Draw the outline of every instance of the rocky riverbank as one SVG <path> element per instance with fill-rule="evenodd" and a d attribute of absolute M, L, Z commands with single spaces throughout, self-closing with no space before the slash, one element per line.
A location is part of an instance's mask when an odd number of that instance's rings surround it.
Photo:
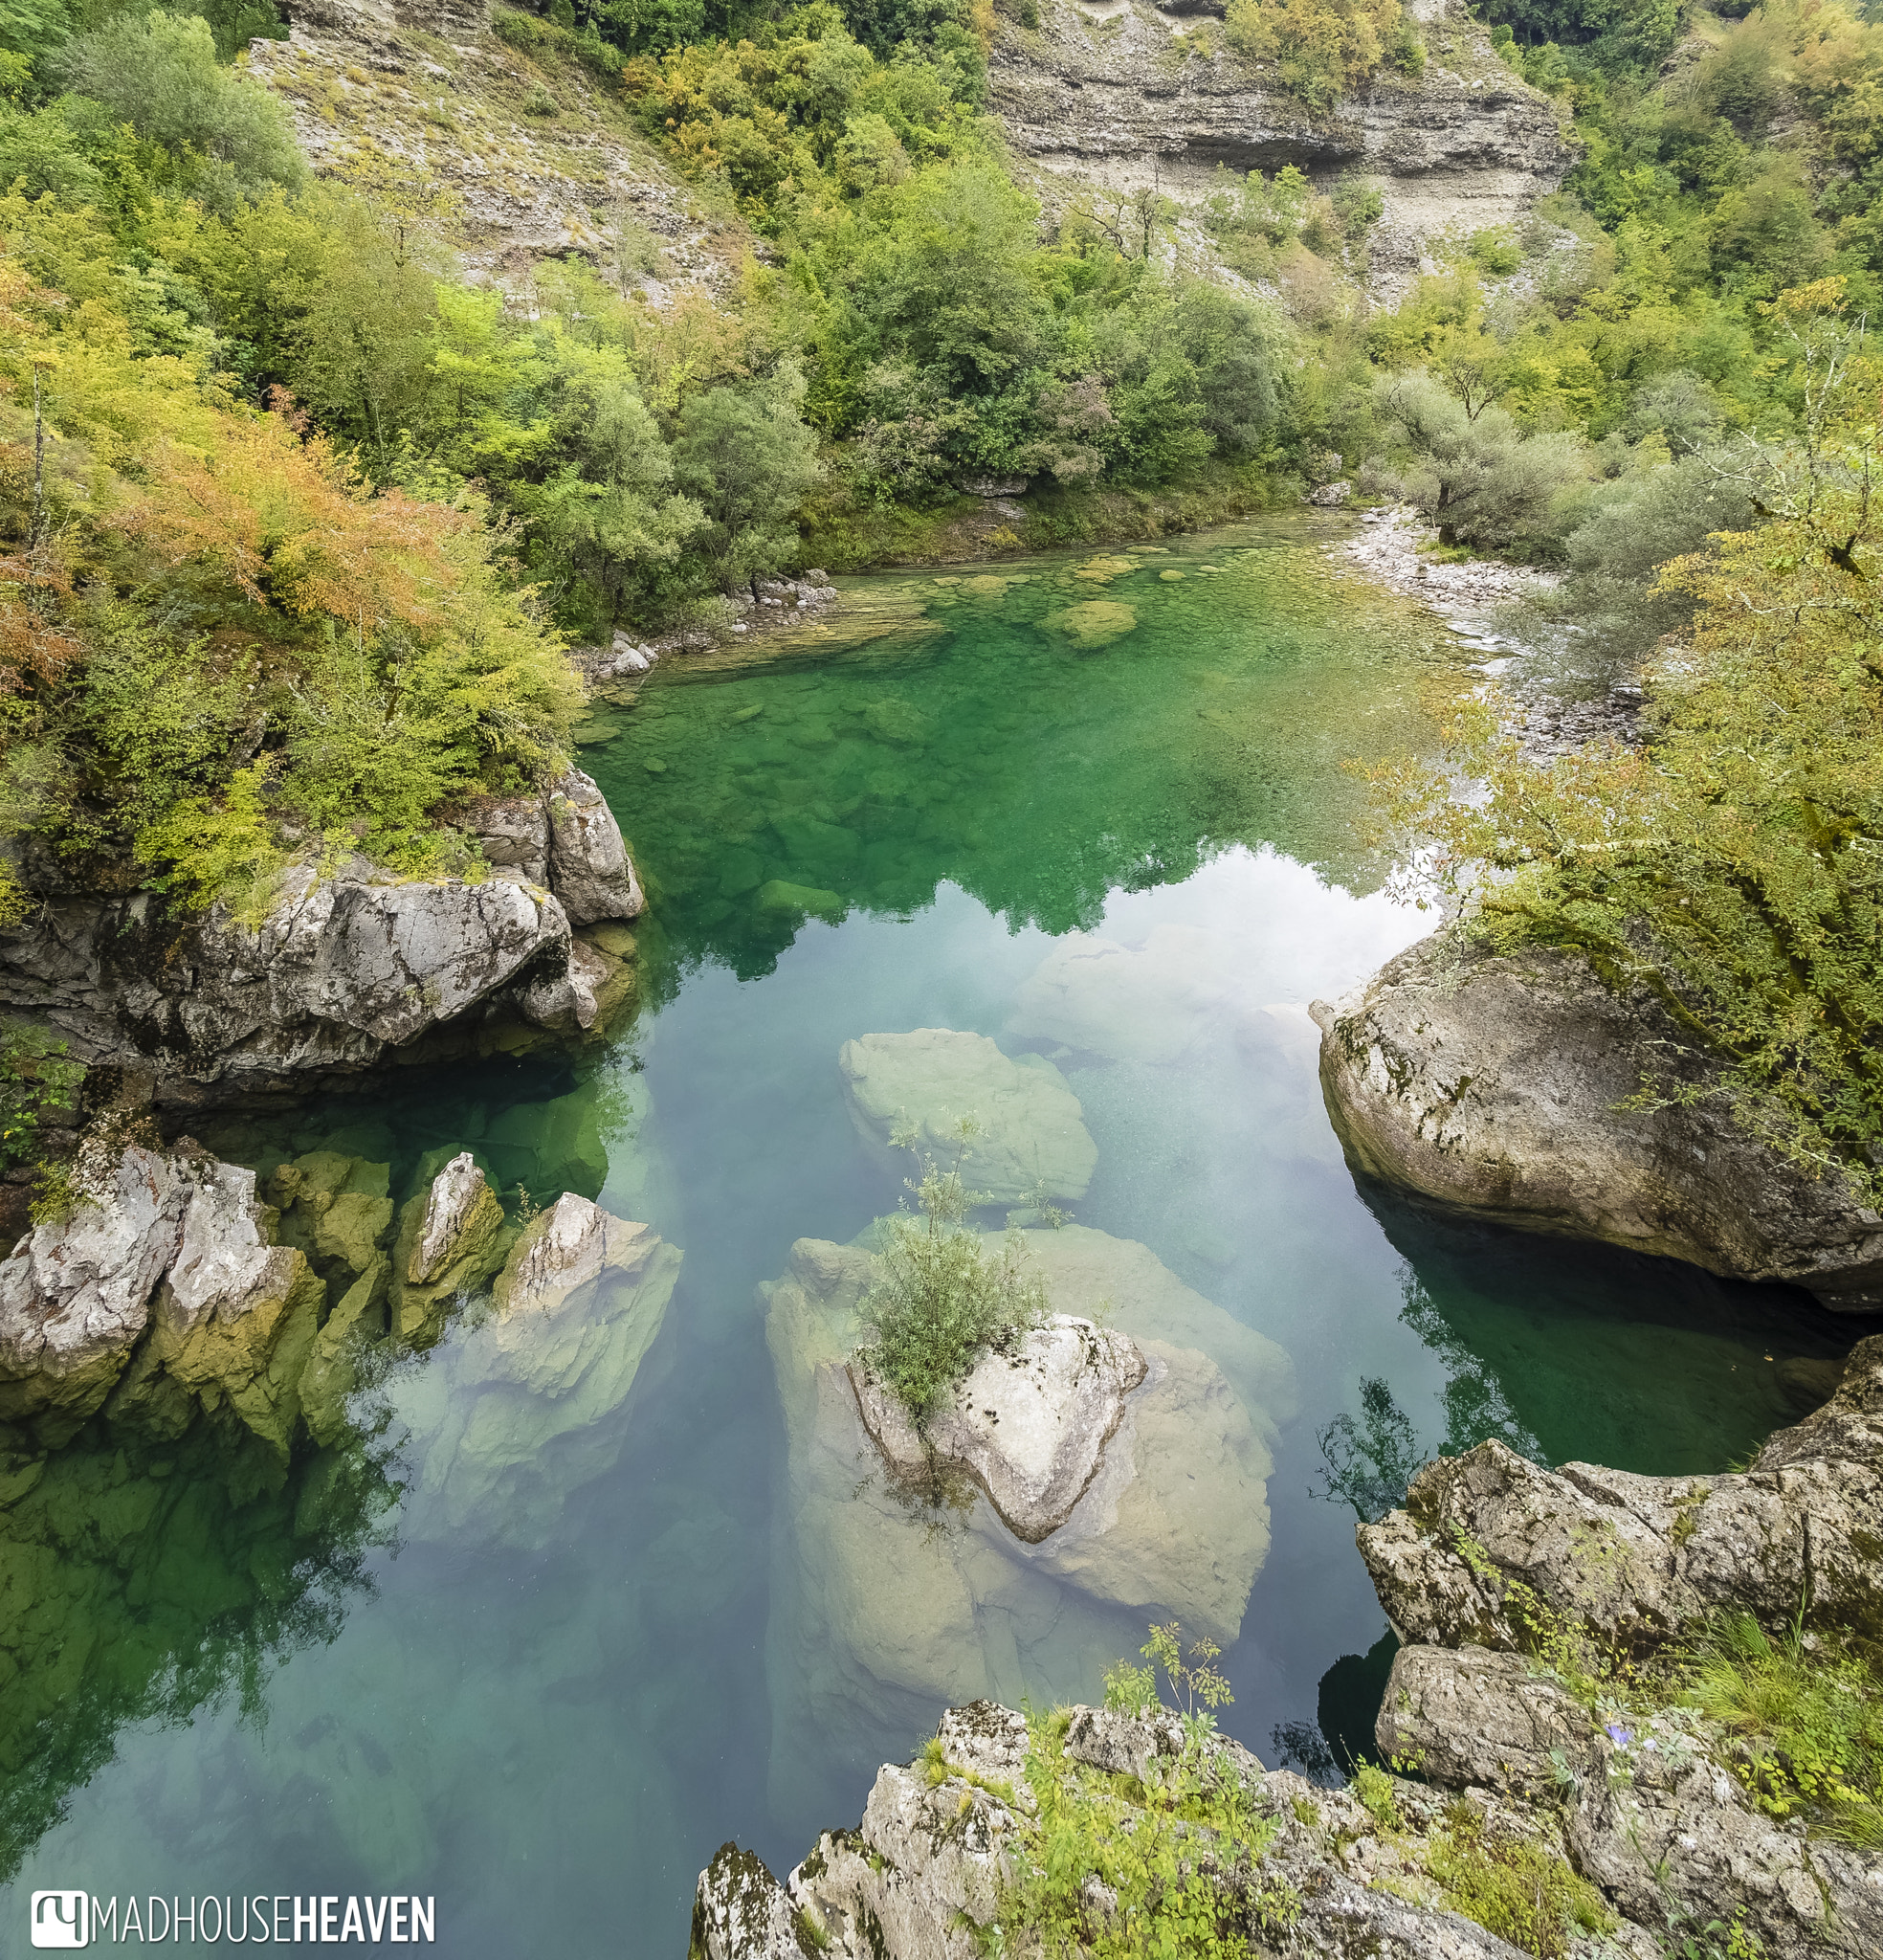
<path fill-rule="evenodd" d="M 122 1446 L 168 1445 L 201 1423 L 260 1443 L 280 1468 L 304 1438 L 330 1445 L 351 1434 L 353 1392 L 393 1359 L 432 1348 L 453 1316 L 484 1300 L 491 1316 L 429 1390 L 441 1420 L 424 1420 L 426 1372 L 404 1413 L 424 1495 L 449 1482 L 454 1504 L 494 1513 L 493 1494 L 551 1437 L 582 1428 L 625 1394 L 671 1295 L 680 1257 L 643 1226 L 615 1219 L 574 1192 L 522 1221 L 512 1221 L 469 1150 L 424 1168 L 411 1196 L 395 1205 L 390 1166 L 322 1150 L 275 1165 L 266 1174 L 217 1160 L 188 1139 L 161 1148 L 148 1124 L 120 1118 L 92 1131 L 72 1166 L 63 1214 L 36 1225 L 0 1266 L 0 1457 L 32 1461 L 98 1423 Z M 470 1435 L 441 1419 L 454 1391 L 466 1402 L 501 1379 L 548 1412 L 500 1424 L 490 1408 Z M 432 1447 L 448 1426 L 450 1449 Z"/>
<path fill-rule="evenodd" d="M 1710 1951 L 1856 1960 L 1883 1949 L 1883 1850 L 1762 1798 L 1746 1740 L 1649 1668 L 1722 1612 L 1744 1615 L 1769 1638 L 1800 1637 L 1828 1663 L 1843 1641 L 1883 1635 L 1883 1554 L 1873 1531 L 1883 1502 L 1883 1336 L 1859 1345 L 1830 1403 L 1769 1442 L 1745 1474 L 1698 1479 L 1633 1477 L 1577 1463 L 1544 1473 L 1494 1442 L 1420 1473 L 1403 1509 L 1358 1532 L 1377 1590 L 1403 1640 L 1375 1733 L 1385 1769 L 1363 1769 L 1346 1790 L 1322 1789 L 1166 1710 L 1078 1707 L 1040 1721 L 986 1702 L 951 1709 L 915 1761 L 882 1768 L 856 1829 L 829 1832 L 782 1883 L 752 1855 L 727 1843 L 699 1877 L 690 1951 L 695 1960 L 971 1960 L 997 1938 L 1006 1951 L 1030 1951 L 1029 1915 L 1062 1908 L 1061 1931 L 1086 1940 L 1127 1937 L 1161 1890 L 1206 1898 L 1212 1924 L 1264 1956 L 1464 1960 Z M 1169 1863 L 1134 1892 L 1114 1854 L 1130 1843 L 1169 1850 Z"/>
<path fill-rule="evenodd" d="M 1322 1089 L 1353 1169 L 1470 1215 L 1531 1230 L 1602 1240 L 1692 1262 L 1722 1276 L 1800 1284 L 1835 1311 L 1873 1312 L 1883 1305 L 1883 1220 L 1834 1169 L 1813 1179 L 1739 1122 L 1714 1062 L 1645 987 L 1615 992 L 1582 956 L 1546 947 L 1500 957 L 1443 932 L 1416 945 L 1339 1002 L 1317 1002 Z M 1650 1108 L 1628 1107 L 1647 1079 L 1664 1081 L 1680 1096 Z"/>
<path fill-rule="evenodd" d="M 185 1109 L 289 1093 L 355 1076 L 385 1059 L 423 1060 L 513 1045 L 532 1035 L 579 1035 L 604 1026 L 631 991 L 631 937 L 623 928 L 645 903 L 618 825 L 592 779 L 572 769 L 538 794 L 479 800 L 458 815 L 475 864 L 460 876 L 403 880 L 355 857 L 330 872 L 308 862 L 287 872 L 263 918 L 251 924 L 219 902 L 203 914 L 169 912 L 148 892 L 107 896 L 34 860 L 23 868 L 40 904 L 0 937 L 0 1005 L 47 1023 L 77 1060 L 146 1078 L 158 1107 Z"/>

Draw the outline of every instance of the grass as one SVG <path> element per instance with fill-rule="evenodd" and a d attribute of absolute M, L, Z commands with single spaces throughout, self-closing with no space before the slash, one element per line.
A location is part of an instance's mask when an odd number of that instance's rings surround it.
<path fill-rule="evenodd" d="M 1690 1651 L 1677 1676 L 1677 1696 L 1720 1727 L 1726 1739 L 1729 1765 L 1760 1810 L 1779 1819 L 1802 1816 L 1816 1834 L 1864 1849 L 1883 1849 L 1883 1680 L 1857 1646 L 1819 1635 L 1808 1651 L 1801 1630 L 1776 1639 L 1747 1615 L 1719 1620 Z"/>

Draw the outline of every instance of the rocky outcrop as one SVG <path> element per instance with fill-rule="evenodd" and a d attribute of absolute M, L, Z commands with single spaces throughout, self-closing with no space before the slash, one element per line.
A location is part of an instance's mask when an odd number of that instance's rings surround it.
<path fill-rule="evenodd" d="M 1432 1637 L 1398 1652 L 1374 1737 L 1383 1761 L 1416 1765 L 1420 1782 L 1370 1769 L 1340 1792 L 1264 1767 L 1229 1738 L 1199 1734 L 1173 1711 L 1076 1707 L 1033 1723 L 989 1703 L 951 1709 L 914 1764 L 884 1766 L 856 1831 L 829 1833 L 781 1884 L 752 1855 L 727 1844 L 698 1879 L 691 1952 L 707 1960 L 786 1960 L 819 1951 L 876 1960 L 971 1960 L 1001 1927 L 1008 1949 L 1029 1950 L 1013 1917 L 1015 1882 L 1063 1858 L 1071 1834 L 1045 1837 L 1036 1792 L 1052 1777 L 1061 1808 L 1086 1770 L 1117 1837 L 1155 1827 L 1145 1793 L 1181 1778 L 1192 1792 L 1239 1794 L 1260 1823 L 1236 1842 L 1226 1811 L 1185 1828 L 1185 1853 L 1214 1893 L 1216 1929 L 1240 1933 L 1252 1956 L 1506 1960 L 1517 1951 L 1479 1921 L 1521 1930 L 1529 1951 L 1652 1960 L 1671 1950 L 1745 1950 L 1778 1960 L 1862 1960 L 1883 1949 L 1883 1852 L 1761 1812 L 1748 1790 L 1742 1743 L 1691 1704 L 1652 1700 L 1649 1677 L 1621 1671 L 1592 1691 L 1524 1651 L 1578 1634 L 1616 1655 L 1642 1634 L 1642 1577 L 1655 1559 L 1675 1564 L 1703 1532 L 1679 1521 L 1709 1500 L 1700 1481 L 1641 1479 L 1573 1464 L 1555 1479 L 1489 1445 L 1454 1465 L 1430 1465 L 1414 1483 L 1408 1512 L 1360 1532 L 1383 1601 L 1398 1621 Z M 1790 1508 L 1774 1538 L 1814 1548 L 1831 1487 L 1868 1521 L 1879 1514 L 1873 1481 L 1883 1452 L 1883 1336 L 1856 1348 L 1831 1404 L 1769 1442 L 1745 1480 Z M 1758 1523 L 1751 1524 L 1733 1562 L 1703 1553 L 1704 1578 L 1673 1570 L 1661 1591 L 1690 1579 L 1710 1606 L 1776 1619 Z M 1822 1622 L 1875 1645 L 1859 1590 L 1834 1577 Z M 1121 1897 L 1092 1871 L 1077 1897 L 1095 1926 L 1116 1925 Z M 1593 1493 L 1645 1528 L 1620 1541 L 1577 1506 Z M 1417 1605 L 1427 1592 L 1456 1604 L 1468 1585 L 1482 1588 L 1475 1617 L 1446 1619 Z M 1413 1572 L 1395 1548 L 1411 1533 L 1429 1548 L 1426 1568 Z M 1872 1585 L 1883 1575 L 1883 1545 L 1867 1546 Z M 1472 1637 L 1503 1629 L 1514 1644 L 1494 1650 Z"/>
<path fill-rule="evenodd" d="M 1365 174 L 1382 191 L 1385 212 L 1370 236 L 1369 288 L 1389 304 L 1407 288 L 1438 239 L 1519 221 L 1538 197 L 1556 189 L 1574 158 L 1553 105 L 1501 63 L 1460 0 L 1414 0 L 1407 9 L 1427 47 L 1429 61 L 1417 79 L 1385 68 L 1327 114 L 1315 113 L 1278 88 L 1273 74 L 1228 50 L 1218 30 L 1177 16 L 1222 11 L 1212 1 L 1163 10 L 1107 1 L 1099 8 L 1043 0 L 1036 33 L 1005 24 L 990 56 L 990 98 L 1015 152 L 1053 177 L 1125 193 L 1147 188 L 1196 205 L 1215 188 L 1219 166 L 1239 174 L 1295 165 L 1324 188 L 1344 171 Z"/>
<path fill-rule="evenodd" d="M 958 1465 L 973 1476 L 1010 1532 L 1035 1545 L 1064 1525 L 1098 1472 L 1105 1449 L 1124 1417 L 1126 1397 L 1147 1375 L 1145 1358 L 1124 1335 L 1070 1316 L 1056 1315 L 1044 1325 L 986 1355 L 919 1428 L 899 1400 L 860 1362 L 850 1370 L 863 1421 L 893 1473 L 917 1481 L 940 1466 Z"/>
<path fill-rule="evenodd" d="M 1009 1058 L 986 1036 L 947 1029 L 920 1029 L 905 1034 L 871 1034 L 845 1043 L 838 1057 L 847 1104 L 859 1134 L 889 1162 L 896 1162 L 891 1135 L 910 1135 L 919 1155 L 960 1169 L 964 1184 L 984 1201 L 1020 1205 L 1042 1192 L 1049 1197 L 1080 1198 L 1088 1188 L 1098 1152 L 1083 1124 L 1080 1105 L 1058 1068 L 1035 1054 Z M 965 1118 L 976 1126 L 964 1147 L 956 1125 Z"/>
<path fill-rule="evenodd" d="M 474 809 L 468 815 L 496 873 L 481 880 L 398 880 L 357 860 L 329 878 L 305 865 L 290 872 L 267 915 L 252 925 L 217 903 L 204 916 L 165 916 L 145 894 L 111 900 L 55 891 L 33 916 L 0 936 L 0 1003 L 44 1016 L 78 1059 L 152 1073 L 159 1103 L 188 1105 L 230 1101 L 357 1073 L 393 1054 L 434 1056 L 493 1041 L 521 1023 L 563 1034 L 595 1026 L 625 992 L 624 963 L 571 933 L 571 922 L 634 916 L 643 902 L 618 829 L 590 778 L 573 770 L 540 796 Z"/>
<path fill-rule="evenodd" d="M 417 1346 L 428 1346 L 437 1338 L 451 1306 L 490 1281 L 503 1264 L 511 1242 L 501 1206 L 468 1150 L 447 1162 L 426 1189 L 407 1203 L 391 1259 L 390 1287 L 394 1331 Z"/>
<path fill-rule="evenodd" d="M 543 73 L 524 54 L 493 35 L 486 0 L 303 0 L 293 8 L 289 39 L 251 41 L 245 62 L 289 110 L 298 141 L 317 171 L 400 175 L 427 199 L 433 221 L 472 266 L 505 282 L 522 278 L 540 261 L 573 253 L 588 256 L 610 281 L 665 307 L 682 289 L 728 290 L 746 235 L 742 227 L 707 218 L 685 184 L 632 124 L 626 107 L 607 83 L 572 63 L 558 66 L 555 114 L 521 115 L 518 106 Z"/>
<path fill-rule="evenodd" d="M 1660 1003 L 1644 989 L 1618 995 L 1581 956 L 1543 947 L 1501 957 L 1438 936 L 1416 945 L 1342 1000 L 1314 1008 L 1322 1032 L 1321 1078 L 1328 1109 L 1355 1169 L 1474 1216 L 1528 1229 L 1587 1237 L 1690 1261 L 1725 1276 L 1805 1285 L 1833 1310 L 1872 1311 L 1883 1303 L 1883 1216 L 1863 1204 L 1835 1171 L 1815 1179 L 1779 1156 L 1736 1120 L 1726 1094 L 1652 1109 L 1625 1108 L 1649 1078 L 1704 1091 L 1710 1066 Z"/>
<path fill-rule="evenodd" d="M 1800 1424 L 1775 1436 L 1746 1472 L 1696 1478 L 1648 1478 L 1575 1462 L 1544 1471 L 1493 1440 L 1457 1459 L 1429 1463 L 1411 1483 L 1405 1509 L 1359 1529 L 1359 1544 L 1384 1606 L 1403 1640 L 1426 1644 L 1529 1651 L 1539 1608 L 1629 1653 L 1649 1653 L 1724 1607 L 1749 1613 L 1778 1631 L 1798 1617 L 1883 1637 L 1883 1335 L 1856 1347 L 1833 1401 Z"/>
<path fill-rule="evenodd" d="M 227 1409 L 284 1460 L 299 1415 L 299 1385 L 317 1332 L 325 1288 L 300 1250 L 273 1244 L 268 1211 L 256 1198 L 255 1173 L 220 1163 L 187 1140 L 171 1151 L 93 1143 L 76 1167 L 78 1195 L 68 1216 L 37 1225 L 0 1269 L 0 1420 L 29 1448 L 57 1448 L 102 1409 L 113 1422 L 164 1437 L 182 1433 L 201 1411 Z"/>
<path fill-rule="evenodd" d="M 509 1244 L 486 1311 L 476 1314 L 449 1344 L 388 1384 L 385 1392 L 393 1428 L 412 1472 L 400 1527 L 409 1540 L 477 1538 L 521 1546 L 539 1546 L 568 1494 L 612 1467 L 626 1439 L 622 1412 L 662 1325 L 681 1268 L 682 1255 L 645 1225 L 619 1219 L 576 1193 L 565 1193 Z M 462 1157 L 433 1184 L 434 1200 L 450 1174 L 470 1161 Z M 475 1205 L 456 1212 L 475 1219 Z"/>

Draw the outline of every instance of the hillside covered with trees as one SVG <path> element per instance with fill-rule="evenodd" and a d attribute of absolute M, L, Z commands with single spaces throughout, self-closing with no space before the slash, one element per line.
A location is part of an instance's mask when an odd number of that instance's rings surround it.
<path fill-rule="evenodd" d="M 721 289 L 649 300 L 661 240 L 625 226 L 607 251 L 544 261 L 521 288 L 463 270 L 450 204 L 390 172 L 312 172 L 279 97 L 243 72 L 249 40 L 286 33 L 267 0 L 219 0 L 202 13 L 16 0 L 1 14 L 0 668 L 8 906 L 60 889 L 147 887 L 187 908 L 222 895 L 255 912 L 287 861 L 357 850 L 404 873 L 477 869 L 452 818 L 466 797 L 542 780 L 564 752 L 583 691 L 565 646 L 728 617 L 724 595 L 809 561 L 853 565 L 918 545 L 970 480 L 1030 479 L 1034 544 L 1155 522 L 1160 494 L 1198 515 L 1258 507 L 1341 474 L 1428 513 L 1448 548 L 1509 553 L 1565 574 L 1525 631 L 1595 686 L 1663 641 L 1703 650 L 1654 670 L 1658 743 L 1542 775 L 1505 757 L 1507 797 L 1451 837 L 1458 867 L 1491 857 L 1518 874 L 1495 915 L 1654 971 L 1761 1084 L 1791 1083 L 1801 1149 L 1849 1151 L 1873 1131 L 1868 1092 L 1847 1101 L 1872 1032 L 1871 571 L 1873 387 L 1863 325 L 1883 278 L 1883 33 L 1835 0 L 1778 0 L 1739 16 L 1665 0 L 1492 0 L 1485 16 L 1503 62 L 1555 102 L 1580 160 L 1525 225 L 1452 237 L 1396 306 L 1369 301 L 1366 254 L 1380 198 L 1362 176 L 1228 175 L 1204 201 L 1074 189 L 1044 207 L 987 111 L 987 48 L 1037 16 L 965 0 L 709 8 L 690 0 L 497 11 L 491 31 L 537 77 L 520 113 L 567 119 L 568 77 L 607 94 L 743 245 Z M 1183 57 L 1241 65 L 1310 112 L 1423 72 L 1427 51 L 1394 0 L 1238 0 L 1194 30 Z M 1700 784 L 1680 745 L 1753 757 L 1746 778 Z"/>

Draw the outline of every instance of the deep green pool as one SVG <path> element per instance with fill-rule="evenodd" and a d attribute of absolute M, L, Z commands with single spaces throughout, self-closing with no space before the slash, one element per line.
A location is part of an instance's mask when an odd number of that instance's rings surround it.
<path fill-rule="evenodd" d="M 911 1748 L 948 1687 L 1093 1697 L 1102 1662 L 1136 1646 L 1146 1618 L 1055 1581 L 979 1604 L 972 1624 L 851 1622 L 828 1553 L 843 1506 L 798 1507 L 758 1285 L 780 1277 L 798 1236 L 848 1240 L 897 1201 L 897 1178 L 866 1154 L 841 1101 L 837 1051 L 862 1034 L 949 1027 L 1054 1059 L 1081 1102 L 1099 1163 L 1076 1224 L 1144 1244 L 1179 1281 L 1287 1352 L 1299 1406 L 1274 1432 L 1270 1546 L 1226 1666 L 1236 1694 L 1225 1725 L 1272 1761 L 1360 1741 L 1378 1697 L 1384 1629 L 1317 1437 L 1382 1377 L 1426 1453 L 1498 1432 L 1541 1454 L 1663 1473 L 1720 1467 L 1794 1412 L 1779 1369 L 1854 1338 L 1793 1294 L 1721 1286 L 1679 1267 L 1432 1222 L 1354 1186 L 1320 1106 L 1307 1001 L 1343 989 L 1428 926 L 1388 901 L 1360 835 L 1363 785 L 1341 766 L 1429 739 L 1422 701 L 1464 657 L 1433 622 L 1330 563 L 1331 521 L 1245 525 L 1167 549 L 1039 559 L 988 575 L 856 580 L 836 620 L 736 655 L 663 665 L 631 709 L 608 710 L 584 754 L 629 833 L 654 902 L 638 937 L 643 1009 L 630 1028 L 572 1058 L 499 1059 L 427 1077 L 392 1069 L 371 1093 L 204 1134 L 253 1162 L 325 1147 L 391 1162 L 396 1195 L 438 1147 L 471 1146 L 507 1192 L 582 1191 L 685 1250 L 667 1321 L 626 1397 L 562 1430 L 512 1398 L 509 1481 L 485 1503 L 428 1495 L 413 1411 L 459 1395 L 466 1334 L 400 1368 L 367 1399 L 384 1427 L 299 1465 L 283 1489 L 188 1439 L 155 1460 L 81 1448 L 0 1486 L 0 1823 L 12 1880 L 0 1908 L 0 1949 L 13 1951 L 33 1887 L 116 1894 L 433 1894 L 443 1949 L 466 1959 L 683 1951 L 694 1875 L 727 1837 L 786 1867 L 824 1825 L 853 1821 L 878 1761 Z M 861 1571 L 897 1530 L 963 1532 L 958 1518 L 870 1525 Z M 876 1687 L 841 1707 L 829 1689 L 862 1668 Z"/>

